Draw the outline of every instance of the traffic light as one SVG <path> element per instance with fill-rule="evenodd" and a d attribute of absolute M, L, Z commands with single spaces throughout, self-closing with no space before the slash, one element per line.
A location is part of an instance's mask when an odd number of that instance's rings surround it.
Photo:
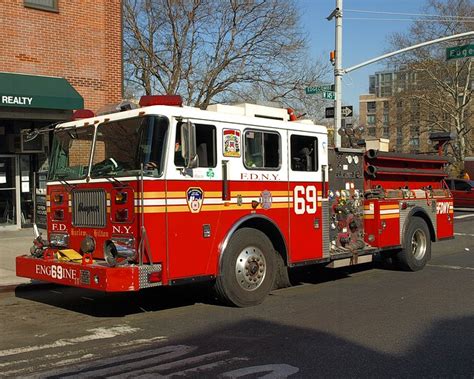
<path fill-rule="evenodd" d="M 335 50 L 331 50 L 333 51 L 330 51 L 330 61 L 333 66 L 335 63 L 335 58 L 336 54 Z"/>

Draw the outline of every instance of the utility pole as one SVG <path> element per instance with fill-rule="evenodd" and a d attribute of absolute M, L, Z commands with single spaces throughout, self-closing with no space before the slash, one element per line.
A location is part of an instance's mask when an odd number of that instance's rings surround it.
<path fill-rule="evenodd" d="M 335 147 L 341 147 L 341 137 L 338 133 L 341 127 L 341 120 L 342 116 L 341 112 L 342 102 L 342 78 L 343 74 L 342 61 L 342 18 L 343 0 L 336 0 L 336 9 L 327 17 L 328 21 L 335 17 L 335 38 L 334 83 L 335 96 L 334 105 L 334 139 Z"/>

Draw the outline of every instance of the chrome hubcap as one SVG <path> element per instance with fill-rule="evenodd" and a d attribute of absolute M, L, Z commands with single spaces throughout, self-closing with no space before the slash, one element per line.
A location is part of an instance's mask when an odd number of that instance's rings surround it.
<path fill-rule="evenodd" d="M 258 247 L 250 246 L 242 250 L 238 256 L 236 261 L 235 272 L 237 281 L 242 288 L 247 291 L 252 291 L 257 289 L 262 283 L 266 274 L 266 261 L 262 252 Z"/>
<path fill-rule="evenodd" d="M 412 253 L 415 258 L 415 259 L 420 260 L 423 258 L 426 252 L 427 243 L 426 236 L 424 232 L 418 229 L 413 235 L 411 243 L 411 247 Z"/>

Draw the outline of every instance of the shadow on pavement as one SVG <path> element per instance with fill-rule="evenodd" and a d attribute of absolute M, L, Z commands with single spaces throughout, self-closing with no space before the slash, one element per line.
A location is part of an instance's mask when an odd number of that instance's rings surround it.
<path fill-rule="evenodd" d="M 473 351 L 474 337 L 474 316 L 442 320 L 427 326 L 425 332 L 409 346 L 397 348 L 398 341 L 394 340 L 386 352 L 373 348 L 383 337 L 374 335 L 372 341 L 361 344 L 315 328 L 301 328 L 254 319 L 250 319 L 188 338 L 149 346 L 145 349 L 138 349 L 61 369 L 40 373 L 37 377 L 57 378 L 80 377 L 106 377 L 114 375 L 130 378 L 143 374 L 154 375 L 198 377 L 256 378 L 268 373 L 270 378 L 282 378 L 290 376 L 294 378 L 387 377 L 471 377 L 474 371 Z M 401 328 L 396 334 L 400 340 L 413 337 Z M 395 329 L 398 321 L 393 320 Z"/>
<path fill-rule="evenodd" d="M 42 303 L 95 317 L 122 317 L 132 314 L 147 312 L 154 312 L 168 309 L 188 306 L 199 303 L 221 306 L 212 290 L 212 283 L 201 283 L 199 284 L 145 289 L 138 292 L 120 293 L 104 293 L 85 289 L 63 286 L 55 284 L 27 285 L 18 286 L 15 290 L 16 297 Z M 318 266 L 310 266 L 294 269 L 291 273 L 290 277 L 293 287 L 302 284 L 318 284 L 348 278 L 354 273 L 374 268 L 374 264 L 364 264 L 359 266 L 335 269 L 329 269 Z"/>

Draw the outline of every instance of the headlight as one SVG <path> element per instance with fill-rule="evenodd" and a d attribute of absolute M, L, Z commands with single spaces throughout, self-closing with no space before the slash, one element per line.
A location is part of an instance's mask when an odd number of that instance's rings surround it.
<path fill-rule="evenodd" d="M 64 233 L 51 233 L 49 237 L 51 247 L 68 247 L 69 245 L 69 235 Z"/>

